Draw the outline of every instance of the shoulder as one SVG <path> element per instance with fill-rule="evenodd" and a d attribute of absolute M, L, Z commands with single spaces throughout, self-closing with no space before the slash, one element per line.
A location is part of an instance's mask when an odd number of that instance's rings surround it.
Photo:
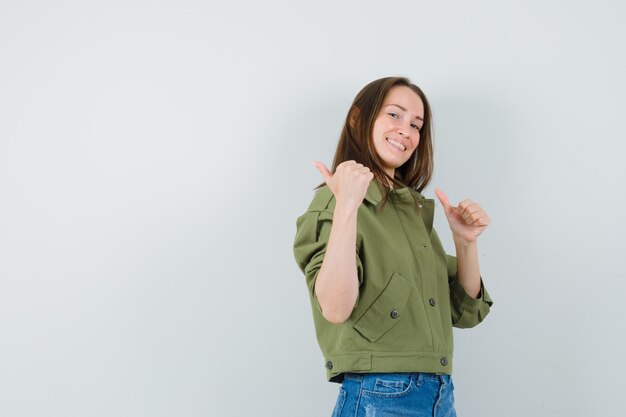
<path fill-rule="evenodd" d="M 316 191 L 308 208 L 307 207 L 307 212 L 313 212 L 326 211 L 333 212 L 335 204 L 334 194 L 326 184 Z"/>
<path fill-rule="evenodd" d="M 319 241 L 320 231 L 320 223 L 328 221 L 332 221 L 334 212 L 334 195 L 327 185 L 325 185 L 316 190 L 311 202 L 305 212 L 297 218 L 296 223 L 297 230 L 294 245 L 295 249 L 305 247 L 311 243 Z"/>

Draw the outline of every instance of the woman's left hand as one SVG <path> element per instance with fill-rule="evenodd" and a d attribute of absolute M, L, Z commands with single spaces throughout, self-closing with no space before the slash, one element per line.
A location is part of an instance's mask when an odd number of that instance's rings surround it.
<path fill-rule="evenodd" d="M 445 194 L 438 187 L 435 192 L 442 205 L 451 230 L 453 234 L 453 239 L 461 239 L 466 242 L 475 242 L 478 237 L 491 222 L 491 220 L 479 204 L 469 199 L 462 200 L 456 208 L 450 204 Z"/>

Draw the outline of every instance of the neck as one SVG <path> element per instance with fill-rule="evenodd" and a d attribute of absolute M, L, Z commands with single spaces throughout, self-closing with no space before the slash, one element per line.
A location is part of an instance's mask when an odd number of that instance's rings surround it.
<path fill-rule="evenodd" d="M 392 171 L 386 170 L 386 172 L 391 178 L 395 178 L 395 170 L 390 170 Z M 388 178 L 387 179 L 388 183 L 391 188 L 395 187 L 394 186 L 394 184 L 392 180 Z"/>

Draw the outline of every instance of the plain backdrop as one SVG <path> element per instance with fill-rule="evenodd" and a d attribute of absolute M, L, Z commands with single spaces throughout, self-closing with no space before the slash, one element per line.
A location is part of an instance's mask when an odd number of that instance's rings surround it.
<path fill-rule="evenodd" d="M 406 75 L 426 91 L 433 107 L 435 126 L 435 176 L 424 194 L 431 199 L 440 186 L 454 204 L 467 197 L 482 204 L 494 222 L 478 240 L 482 275 L 495 303 L 488 318 L 475 329 L 455 330 L 455 392 L 458 415 L 484 417 L 617 415 L 623 402 L 625 334 L 624 187 L 626 60 L 624 49 L 626 8 L 621 1 L 323 1 L 32 1 L 0 1 L 0 415 L 8 417 L 177 416 L 330 416 L 340 386 L 326 381 L 323 358 L 316 342 L 305 282 L 292 254 L 296 218 L 304 212 L 321 177 L 311 162 L 318 159 L 330 165 L 347 110 L 356 93 L 371 80 L 390 75 Z M 438 201 L 434 223 L 448 252 L 455 248 Z"/>

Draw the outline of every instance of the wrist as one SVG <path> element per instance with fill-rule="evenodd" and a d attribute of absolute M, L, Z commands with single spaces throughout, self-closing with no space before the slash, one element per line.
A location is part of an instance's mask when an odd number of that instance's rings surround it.
<path fill-rule="evenodd" d="M 460 248 L 465 249 L 475 247 L 477 246 L 477 240 L 468 240 L 460 236 L 453 234 L 453 239 L 456 249 Z"/>
<path fill-rule="evenodd" d="M 358 211 L 358 207 L 351 204 L 345 203 L 342 201 L 337 200 L 336 207 L 335 205 L 333 218 L 338 220 L 339 219 L 349 219 L 356 218 Z"/>

